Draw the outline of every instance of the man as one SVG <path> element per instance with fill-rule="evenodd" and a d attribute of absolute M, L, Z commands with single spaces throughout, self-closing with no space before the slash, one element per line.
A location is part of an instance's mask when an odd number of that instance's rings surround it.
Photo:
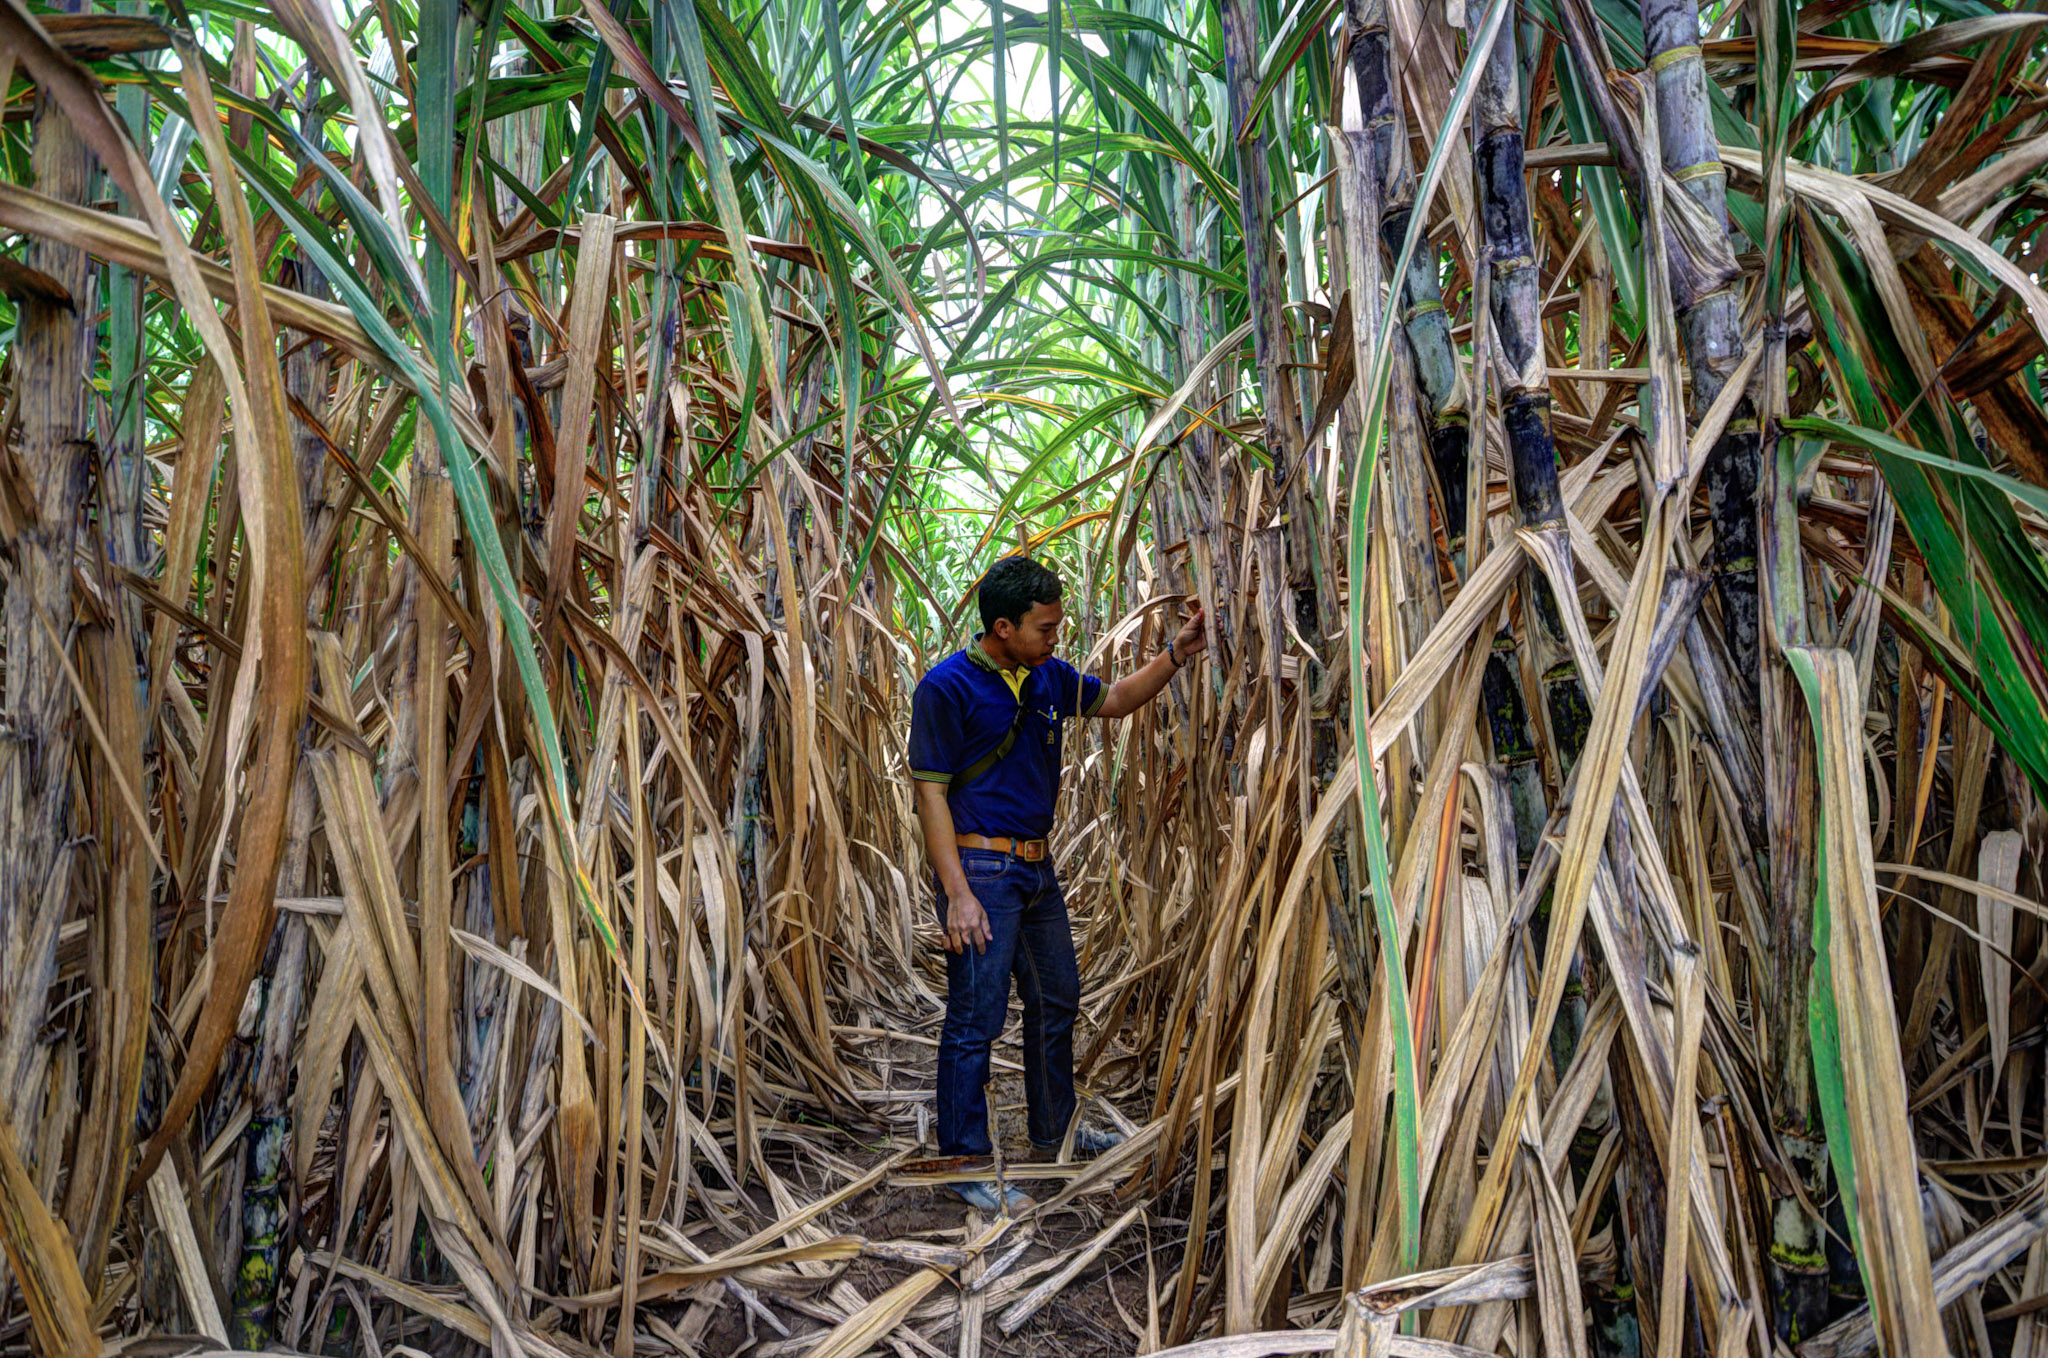
<path fill-rule="evenodd" d="M 922 832 L 935 876 L 947 951 L 948 999 L 937 1064 L 938 1151 L 944 1156 L 991 1156 L 986 1093 L 993 1044 L 1003 1029 L 1013 974 L 1021 997 L 1029 1138 L 1040 1156 L 1055 1155 L 1074 1117 L 1073 1028 L 1078 1009 L 1079 978 L 1067 907 L 1047 850 L 1061 772 L 1062 741 L 1067 721 L 1082 717 L 1123 718 L 1151 701 L 1208 641 L 1200 606 L 1169 643 L 1139 670 L 1107 686 L 1053 656 L 1063 618 L 1061 581 L 1050 569 L 1028 557 L 1013 556 L 996 563 L 979 587 L 983 631 L 972 646 L 935 666 L 920 682 L 914 697 L 909 756 Z M 985 1211 L 1000 1209 L 994 1184 L 979 1181 L 955 1189 L 963 1199 Z M 1075 1131 L 1076 1149 L 1085 1155 L 1105 1151 L 1120 1138 L 1084 1125 Z M 1011 1187 L 1001 1205 L 1014 1213 L 1031 1205 L 1028 1197 Z"/>

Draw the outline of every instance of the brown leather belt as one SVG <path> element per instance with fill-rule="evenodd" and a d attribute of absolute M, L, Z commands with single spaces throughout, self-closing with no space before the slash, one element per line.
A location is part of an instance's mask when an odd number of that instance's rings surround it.
<path fill-rule="evenodd" d="M 956 839 L 957 847 L 1005 853 L 1024 861 L 1039 861 L 1048 856 L 1048 843 L 1046 839 L 1020 840 L 1008 837 L 987 837 L 969 834 L 957 834 Z"/>

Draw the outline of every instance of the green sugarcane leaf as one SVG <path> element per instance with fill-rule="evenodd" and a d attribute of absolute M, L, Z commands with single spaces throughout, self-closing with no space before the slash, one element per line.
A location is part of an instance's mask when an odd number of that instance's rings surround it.
<path fill-rule="evenodd" d="M 1323 33 L 1341 8 L 1342 0 L 1294 0 L 1258 59 L 1258 81 L 1248 107 L 1241 140 L 1257 133 L 1267 105 L 1284 78 L 1294 71 L 1313 41 Z"/>
<path fill-rule="evenodd" d="M 1835 1182 L 1843 1196 L 1844 1213 L 1851 1233 L 1851 1247 L 1860 1262 L 1863 1256 L 1857 1212 L 1856 1163 L 1848 1119 L 1847 1098 L 1840 1043 L 1840 1020 L 1830 948 L 1832 936 L 1828 857 L 1825 853 L 1816 856 L 1812 935 L 1811 981 L 1808 991 L 1807 1021 L 1815 1083 Z M 1783 651 L 1789 667 L 1794 671 L 1816 722 L 1822 719 L 1817 675 L 1810 656 L 1798 647 Z M 1819 836 L 1823 843 L 1834 830 L 1827 814 L 1825 761 L 1822 761 Z M 1851 827 L 1849 833 L 1861 833 L 1861 827 Z"/>

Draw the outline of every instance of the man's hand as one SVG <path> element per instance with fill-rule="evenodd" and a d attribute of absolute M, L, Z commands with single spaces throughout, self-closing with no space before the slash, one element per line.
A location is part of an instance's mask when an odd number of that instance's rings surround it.
<path fill-rule="evenodd" d="M 963 953 L 971 942 L 978 953 L 984 953 L 992 938 L 984 908 L 970 890 L 949 897 L 946 912 L 945 945 L 948 952 Z"/>
<path fill-rule="evenodd" d="M 1193 614 L 1182 625 L 1173 643 L 1174 657 L 1184 665 L 1189 657 L 1206 649 L 1208 644 L 1206 617 L 1201 605 L 1197 603 Z"/>
<path fill-rule="evenodd" d="M 1094 715 L 1110 719 L 1128 716 L 1154 699 L 1193 655 L 1207 649 L 1209 639 L 1205 614 L 1198 602 L 1193 613 L 1182 624 L 1171 642 L 1153 654 L 1141 668 L 1110 685 Z"/>

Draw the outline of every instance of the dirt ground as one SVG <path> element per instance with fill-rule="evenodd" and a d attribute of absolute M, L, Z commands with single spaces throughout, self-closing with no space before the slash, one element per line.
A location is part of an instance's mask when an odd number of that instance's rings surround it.
<path fill-rule="evenodd" d="M 1151 1283 L 1163 1282 L 1180 1262 L 1183 1222 L 1139 1220 L 1122 1233 L 1056 1296 L 1007 1336 L 998 1325 L 999 1307 L 987 1308 L 980 1352 L 990 1358 L 1050 1354 L 1063 1358 L 1124 1358 L 1141 1350 Z M 958 1247 L 966 1241 L 968 1207 L 945 1188 L 885 1183 L 818 1221 L 823 1229 L 876 1241 Z M 760 1354 L 767 1358 L 796 1358 L 826 1333 L 832 1326 L 763 1289 L 756 1298 L 790 1330 L 788 1340 L 728 1294 L 696 1347 L 703 1358 Z M 992 1263 L 1028 1236 L 1031 1243 L 1007 1271 L 1012 1277 L 1040 1261 L 1069 1254 L 1087 1244 L 1124 1210 L 1106 1195 L 1095 1195 L 1053 1211 L 1027 1214 L 988 1255 Z M 924 1320 L 914 1311 L 910 1324 L 895 1331 L 899 1347 L 884 1343 L 870 1352 L 949 1357 L 960 1352 L 961 1334 L 949 1315 Z M 1016 1073 L 999 1071 L 989 1093 L 1006 1159 L 1023 1160 L 1027 1149 L 1022 1081 Z M 868 1301 L 919 1271 L 911 1264 L 865 1257 L 851 1261 L 839 1278 Z M 930 1083 L 932 1049 L 905 1046 L 892 1083 L 911 1090 Z M 920 1309 L 927 1314 L 936 1304 L 949 1314 L 962 1294 L 960 1284 L 948 1278 L 924 1299 Z M 867 1147 L 840 1147 L 837 1152 L 865 1169 L 891 1153 Z M 892 1120 L 910 1134 L 896 1139 L 899 1147 L 915 1139 L 915 1103 L 901 1106 Z M 997 1057 L 1015 1062 L 1014 1028 Z M 1024 1185 L 1050 1199 L 1060 1184 Z M 928 1346 L 912 1330 L 930 1334 Z"/>

